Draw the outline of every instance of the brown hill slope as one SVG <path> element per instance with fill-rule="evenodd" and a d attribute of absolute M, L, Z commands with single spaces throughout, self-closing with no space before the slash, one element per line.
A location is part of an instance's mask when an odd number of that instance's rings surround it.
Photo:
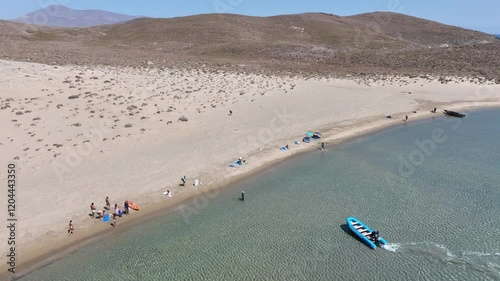
<path fill-rule="evenodd" d="M 375 73 L 420 73 L 478 75 L 500 77 L 500 66 L 499 40 L 490 35 L 395 13 L 378 12 L 346 17 L 317 13 L 268 17 L 263 18 L 222 14 L 215 14 L 165 19 L 140 18 L 120 24 L 80 29 L 35 29 L 9 35 L 11 48 L 7 47 L 0 49 L 0 57 L 54 63 L 137 65 L 143 65 L 148 61 L 158 66 L 177 64 L 207 64 L 233 66 L 244 64 L 247 69 L 281 70 L 295 72 L 346 73 L 358 72 Z M 4 34 L 4 29 L 0 26 L 0 34 Z"/>
<path fill-rule="evenodd" d="M 232 15 L 203 15 L 170 19 L 140 19 L 117 25 L 100 27 L 95 29 L 108 34 L 99 38 L 95 43 L 107 43 L 112 41 L 143 46 L 153 43 L 169 43 L 190 44 L 196 47 L 214 44 L 242 43 L 251 44 L 281 44 L 306 45 L 310 44 L 327 46 L 337 48 L 401 48 L 430 46 L 435 47 L 443 44 L 456 45 L 490 42 L 496 42 L 494 36 L 470 30 L 445 25 L 434 22 L 393 13 L 371 13 L 348 17 L 341 17 L 323 14 L 308 14 L 279 16 L 263 18 Z"/>

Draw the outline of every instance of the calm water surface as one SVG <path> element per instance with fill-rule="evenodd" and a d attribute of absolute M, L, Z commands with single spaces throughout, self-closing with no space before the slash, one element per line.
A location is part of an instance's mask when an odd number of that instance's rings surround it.
<path fill-rule="evenodd" d="M 439 118 L 392 129 L 344 144 L 329 150 L 309 153 L 277 166 L 252 180 L 229 187 L 213 198 L 197 213 L 201 205 L 191 206 L 174 214 L 165 215 L 87 247 L 19 279 L 23 281 L 62 280 L 97 280 L 101 281 L 130 280 L 380 280 L 500 280 L 500 111 L 483 111 L 470 113 L 465 119 Z M 378 229 L 390 245 L 385 249 L 372 250 L 357 239 L 346 227 L 344 219 L 354 215 L 373 228 Z M 241 190 L 245 190 L 246 199 L 243 203 L 237 199 Z"/>

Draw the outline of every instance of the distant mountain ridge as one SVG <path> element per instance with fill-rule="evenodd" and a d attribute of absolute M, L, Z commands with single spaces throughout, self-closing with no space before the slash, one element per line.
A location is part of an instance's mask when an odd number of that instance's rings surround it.
<path fill-rule="evenodd" d="M 121 14 L 100 10 L 74 10 L 61 5 L 53 5 L 35 11 L 13 20 L 14 21 L 23 23 L 44 26 L 61 27 L 88 27 L 120 23 L 140 17 Z"/>
<path fill-rule="evenodd" d="M 218 68 L 230 68 L 261 71 L 280 72 L 337 74 L 366 73 L 466 75 L 494 78 L 500 83 L 500 41 L 496 36 L 401 14 L 385 12 L 375 12 L 350 16 L 337 16 L 333 14 L 313 13 L 264 17 L 257 17 L 227 14 L 208 14 L 171 18 L 140 18 L 117 24 L 85 28 L 55 28 L 0 21 L 0 58 L 54 64 L 137 66 L 155 66 L 155 67 L 212 65 Z"/>

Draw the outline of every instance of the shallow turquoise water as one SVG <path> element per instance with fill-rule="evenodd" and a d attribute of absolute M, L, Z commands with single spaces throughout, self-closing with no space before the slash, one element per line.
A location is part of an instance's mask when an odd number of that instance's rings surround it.
<path fill-rule="evenodd" d="M 459 119 L 439 118 L 392 129 L 344 144 L 327 151 L 317 151 L 300 156 L 279 165 L 253 179 L 233 185 L 217 194 L 211 193 L 173 214 L 165 215 L 87 247 L 19 279 L 24 281 L 63 280 L 344 280 L 500 280 L 500 112 L 496 111 L 471 112 L 459 125 Z M 354 237 L 345 225 L 345 218 L 352 215 L 378 230 L 390 244 L 386 249 L 372 250 Z M 435 130 L 443 130 L 434 147 L 428 140 L 423 150 L 416 144 L 441 132 Z M 245 190 L 246 202 L 237 201 L 241 190 Z"/>

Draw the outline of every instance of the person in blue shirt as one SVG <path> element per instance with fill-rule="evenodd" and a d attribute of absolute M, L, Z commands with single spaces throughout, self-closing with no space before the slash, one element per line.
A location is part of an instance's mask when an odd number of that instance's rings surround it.
<path fill-rule="evenodd" d="M 124 204 L 125 214 L 128 215 L 129 213 L 129 205 L 128 201 L 125 201 Z"/>

